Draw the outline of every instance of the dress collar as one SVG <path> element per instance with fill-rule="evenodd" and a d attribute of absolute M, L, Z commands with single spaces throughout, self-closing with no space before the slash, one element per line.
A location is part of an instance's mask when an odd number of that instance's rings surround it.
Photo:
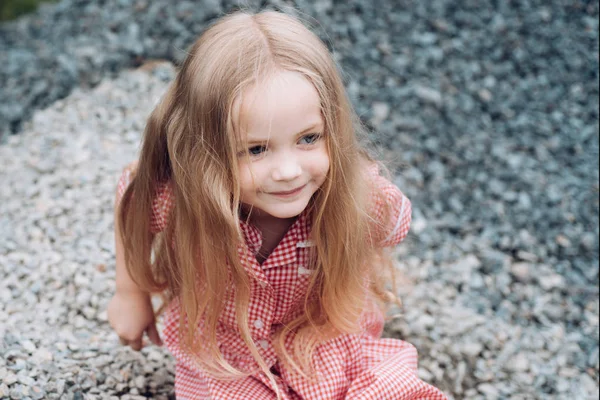
<path fill-rule="evenodd" d="M 263 268 L 269 267 L 272 263 L 270 261 L 276 253 L 280 253 L 281 251 L 288 252 L 293 249 L 295 254 L 296 247 L 310 247 L 311 245 L 308 239 L 310 231 L 311 220 L 309 211 L 306 208 L 297 218 L 288 230 L 280 242 L 269 257 L 263 264 Z M 248 221 L 240 218 L 240 229 L 242 233 L 244 241 L 249 251 L 255 256 L 261 248 L 263 239 L 261 233 L 258 228 Z"/>

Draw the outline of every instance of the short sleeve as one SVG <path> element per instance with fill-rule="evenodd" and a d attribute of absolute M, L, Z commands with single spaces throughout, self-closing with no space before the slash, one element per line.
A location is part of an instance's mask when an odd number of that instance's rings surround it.
<path fill-rule="evenodd" d="M 388 247 L 397 245 L 407 236 L 410 226 L 412 215 L 412 209 L 410 200 L 398 189 L 398 187 L 379 174 L 379 169 L 375 164 L 368 169 L 368 177 L 371 185 L 370 208 L 370 214 L 374 219 L 373 238 L 381 247 Z"/>
<path fill-rule="evenodd" d="M 168 223 L 174 204 L 173 193 L 172 188 L 170 183 L 162 183 L 158 185 L 153 198 L 150 219 L 150 231 L 155 234 L 164 230 Z M 133 164 L 131 164 L 125 167 L 117 183 L 117 193 L 116 200 L 117 204 L 120 202 L 126 190 L 133 178 L 135 171 Z"/>
<path fill-rule="evenodd" d="M 122 173 L 119 179 L 117 184 L 116 197 L 116 204 L 119 204 L 127 188 L 131 182 L 134 174 L 135 168 L 135 164 L 131 163 L 123 169 Z"/>
<path fill-rule="evenodd" d="M 153 199 L 152 212 L 150 222 L 150 229 L 152 233 L 158 233 L 164 230 L 168 223 L 174 204 L 173 191 L 170 183 L 161 183 L 156 190 L 154 200 Z"/>

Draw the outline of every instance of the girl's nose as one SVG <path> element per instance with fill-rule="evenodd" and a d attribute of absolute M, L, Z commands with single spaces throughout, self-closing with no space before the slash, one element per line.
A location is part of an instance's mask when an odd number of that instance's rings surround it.
<path fill-rule="evenodd" d="M 278 181 L 288 181 L 293 180 L 301 175 L 302 171 L 299 161 L 294 155 L 289 154 L 281 156 L 276 161 L 272 172 L 272 176 L 273 180 Z"/>

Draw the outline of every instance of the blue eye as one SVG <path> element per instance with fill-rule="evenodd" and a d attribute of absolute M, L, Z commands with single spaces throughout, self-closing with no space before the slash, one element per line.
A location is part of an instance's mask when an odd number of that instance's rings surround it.
<path fill-rule="evenodd" d="M 266 146 L 260 145 L 257 146 L 249 147 L 248 152 L 251 156 L 256 156 L 260 155 L 266 151 Z"/>
<path fill-rule="evenodd" d="M 321 135 L 316 133 L 312 134 L 304 135 L 299 141 L 300 144 L 313 144 L 318 141 L 321 137 Z"/>

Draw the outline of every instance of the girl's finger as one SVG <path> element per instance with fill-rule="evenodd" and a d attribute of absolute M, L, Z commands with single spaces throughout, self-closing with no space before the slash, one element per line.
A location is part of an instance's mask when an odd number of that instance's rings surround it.
<path fill-rule="evenodd" d="M 129 342 L 129 345 L 132 349 L 136 351 L 140 351 L 143 346 L 142 345 L 142 338 L 139 338 L 139 339 L 132 341 Z"/>
<path fill-rule="evenodd" d="M 119 337 L 119 341 L 121 345 L 126 346 L 128 342 L 126 339 Z"/>
<path fill-rule="evenodd" d="M 148 327 L 146 332 L 151 342 L 158 346 L 162 346 L 162 341 L 156 327 L 155 323 L 151 323 Z"/>

